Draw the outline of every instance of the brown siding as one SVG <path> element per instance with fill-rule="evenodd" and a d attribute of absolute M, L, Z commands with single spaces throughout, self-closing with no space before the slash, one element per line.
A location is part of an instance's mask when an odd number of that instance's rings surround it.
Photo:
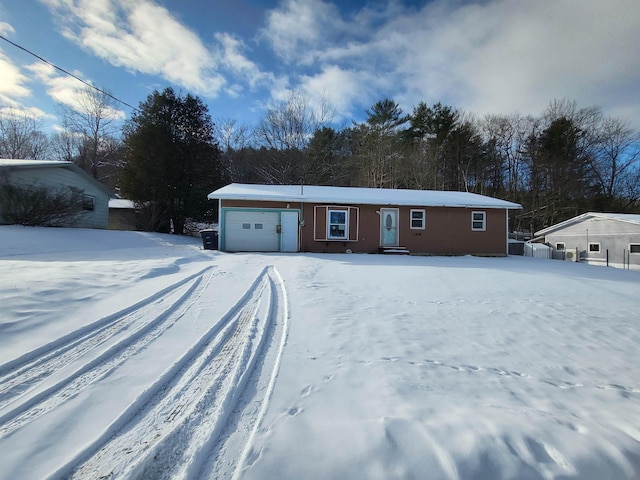
<path fill-rule="evenodd" d="M 108 228 L 111 230 L 139 230 L 138 225 L 138 220 L 136 211 L 132 209 L 111 208 L 109 211 L 109 219 Z"/>
<path fill-rule="evenodd" d="M 400 244 L 415 253 L 452 254 L 463 254 L 468 253 L 479 254 L 506 255 L 506 214 L 504 209 L 472 209 L 444 207 L 432 208 L 426 208 L 426 226 L 424 230 L 410 229 L 410 212 L 411 208 L 420 209 L 420 206 L 413 207 L 401 207 L 399 221 L 400 235 Z M 471 227 L 471 216 L 473 211 L 484 211 L 486 215 L 486 231 L 473 231 Z"/>
<path fill-rule="evenodd" d="M 504 209 L 472 209 L 452 207 L 425 207 L 417 205 L 404 207 L 388 206 L 399 209 L 399 246 L 405 247 L 413 254 L 434 254 L 457 255 L 461 254 L 506 255 L 507 249 L 506 213 Z M 300 251 L 326 253 L 343 253 L 348 249 L 357 253 L 377 253 L 380 245 L 380 206 L 364 205 L 352 205 L 348 207 L 350 211 L 350 241 L 326 241 L 326 209 L 326 205 L 302 204 L 301 217 L 305 225 L 301 226 Z M 287 208 L 287 202 L 234 201 L 224 200 L 221 207 L 268 208 Z M 410 225 L 410 209 L 423 209 L 426 213 L 426 228 L 422 230 L 411 230 Z M 486 231 L 471 231 L 471 216 L 473 211 L 486 211 Z M 301 209 L 300 203 L 290 203 L 290 208 Z M 318 240 L 314 240 L 314 232 L 317 236 Z"/>

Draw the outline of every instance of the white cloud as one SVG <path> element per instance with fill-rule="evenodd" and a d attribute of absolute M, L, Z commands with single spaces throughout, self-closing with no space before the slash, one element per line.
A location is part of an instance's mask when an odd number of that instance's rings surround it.
<path fill-rule="evenodd" d="M 376 25 L 385 23 L 395 16 L 408 10 L 397 2 L 389 2 L 384 9 L 363 8 L 348 18 L 343 18 L 335 4 L 314 0 L 287 0 L 278 8 L 268 12 L 266 26 L 262 32 L 262 38 L 267 39 L 275 54 L 287 64 L 304 68 L 291 71 L 288 84 L 272 90 L 272 98 L 278 99 L 293 89 L 305 91 L 312 98 L 325 98 L 335 107 L 340 120 L 362 115 L 362 105 L 368 106 L 379 99 L 379 95 L 397 85 L 393 73 L 384 67 L 389 62 L 384 56 L 386 39 L 375 39 Z"/>
<path fill-rule="evenodd" d="M 56 70 L 51 65 L 40 63 L 34 63 L 26 68 L 31 71 L 35 78 L 45 85 L 49 96 L 55 101 L 68 106 L 79 112 L 87 110 L 82 104 L 82 96 L 80 94 L 86 87 L 73 77 L 58 75 Z M 116 119 L 123 120 L 126 116 L 124 111 L 110 108 L 105 111 L 105 116 Z M 82 72 L 71 72 L 82 79 Z"/>
<path fill-rule="evenodd" d="M 0 34 L 6 37 L 10 34 L 14 33 L 15 31 L 11 25 L 5 22 L 0 21 Z"/>
<path fill-rule="evenodd" d="M 345 25 L 341 19 L 339 11 L 335 5 L 321 0 L 286 0 L 281 7 L 267 13 L 266 26 L 262 33 L 263 37 L 267 39 L 276 54 L 286 62 L 308 64 L 312 62 L 315 54 L 330 45 L 336 32 L 343 30 Z"/>
<path fill-rule="evenodd" d="M 443 14 L 427 39 L 438 44 L 438 51 L 447 55 L 435 62 L 432 54 L 424 54 L 415 48 L 410 49 L 405 59 L 406 65 L 412 52 L 420 72 L 438 72 L 433 80 L 450 87 L 443 89 L 422 88 L 427 93 L 439 90 L 450 98 L 462 103 L 464 107 L 481 111 L 511 112 L 517 110 L 529 112 L 543 108 L 554 98 L 566 98 L 587 105 L 612 102 L 608 97 L 619 83 L 632 82 L 636 88 L 640 73 L 637 49 L 640 39 L 637 20 L 640 16 L 640 2 L 610 1 L 576 2 L 496 0 L 482 5 L 471 5 Z M 414 86 L 420 79 L 413 77 Z"/>
<path fill-rule="evenodd" d="M 581 106 L 601 106 L 606 113 L 624 112 L 640 129 L 640 54 L 637 47 L 640 43 L 640 3 L 636 0 L 593 0 L 588 2 L 547 0 L 491 0 L 468 2 L 438 0 L 428 3 L 418 10 L 411 10 L 397 1 L 390 1 L 383 9 L 364 8 L 348 17 L 341 16 L 335 6 L 327 2 L 308 0 L 287 0 L 268 14 L 262 37 L 268 40 L 275 53 L 289 65 L 303 66 L 306 70 L 291 73 L 291 88 L 318 89 L 324 87 L 344 109 L 359 102 L 371 103 L 386 97 L 392 97 L 407 109 L 421 101 L 429 103 L 441 102 L 478 113 L 540 113 L 552 99 L 576 100 Z"/>
<path fill-rule="evenodd" d="M 429 102 L 442 101 L 477 112 L 511 113 L 516 111 L 537 114 L 554 98 L 564 98 L 577 101 L 584 106 L 596 105 L 611 109 L 634 98 L 636 110 L 640 106 L 637 87 L 640 77 L 640 60 L 636 45 L 640 44 L 640 32 L 637 20 L 640 16 L 640 3 L 632 1 L 557 2 L 553 0 L 493 0 L 488 2 L 456 6 L 443 1 L 428 5 L 417 15 L 397 18 L 379 31 L 376 38 L 387 38 L 387 57 L 396 59 L 394 72 L 401 83 L 402 96 L 415 102 L 425 100 Z M 640 125 L 640 112 L 636 111 L 636 120 Z"/>
<path fill-rule="evenodd" d="M 91 52 L 117 66 L 124 67 L 132 71 L 161 76 L 167 80 L 200 94 L 212 97 L 216 96 L 227 81 L 216 71 L 220 60 L 212 54 L 195 33 L 176 20 L 167 9 L 147 0 L 42 0 L 56 13 L 64 24 L 65 35 Z"/>
<path fill-rule="evenodd" d="M 0 103 L 12 106 L 18 106 L 17 99 L 29 97 L 32 92 L 25 85 L 28 79 L 20 70 L 20 68 L 13 63 L 10 58 L 6 56 L 0 48 L 0 70 L 2 73 L 0 76 Z"/>
<path fill-rule="evenodd" d="M 26 67 L 38 81 L 45 85 L 47 92 L 54 101 L 70 106 L 77 106 L 74 98 L 75 94 L 81 87 L 79 82 L 74 77 L 57 75 L 55 68 L 50 65 L 42 63 L 35 63 Z M 81 72 L 72 72 L 81 78 Z"/>
<path fill-rule="evenodd" d="M 342 69 L 336 66 L 327 66 L 319 74 L 302 76 L 300 80 L 300 89 L 318 102 L 323 98 L 336 109 L 337 116 L 336 121 L 348 120 L 361 115 L 362 111 L 355 111 L 358 106 L 370 102 L 371 98 L 375 98 L 376 86 L 378 79 L 369 72 L 362 72 Z"/>
<path fill-rule="evenodd" d="M 53 117 L 42 110 L 36 107 L 27 107 L 19 105 L 15 105 L 17 106 L 0 107 L 0 115 L 18 115 L 32 118 L 36 120 L 40 120 L 46 118 L 52 119 Z"/>
<path fill-rule="evenodd" d="M 237 38 L 227 33 L 216 33 L 215 36 L 220 45 L 220 57 L 223 64 L 233 72 L 241 76 L 252 88 L 259 84 L 272 83 L 274 78 L 272 74 L 263 72 L 259 68 L 255 63 L 247 58 L 242 52 L 245 48 L 244 43 Z M 237 91 L 237 85 L 231 91 Z"/>
<path fill-rule="evenodd" d="M 3 72 L 0 76 L 0 106 L 18 107 L 19 104 L 16 98 L 24 98 L 30 96 L 31 92 L 25 85 L 28 81 L 28 79 L 5 53 L 0 48 L 0 72 Z M 9 24 L 5 22 L 0 22 L 0 35 L 7 36 L 14 33 L 14 28 Z"/>

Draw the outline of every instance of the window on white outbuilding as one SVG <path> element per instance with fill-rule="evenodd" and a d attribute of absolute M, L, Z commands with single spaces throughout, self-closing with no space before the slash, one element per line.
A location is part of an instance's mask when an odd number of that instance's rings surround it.
<path fill-rule="evenodd" d="M 425 229 L 426 225 L 426 214 L 425 210 L 421 209 L 411 209 L 410 212 L 411 223 L 410 226 L 411 229 Z"/>
<path fill-rule="evenodd" d="M 565 249 L 565 243 L 563 242 L 557 242 L 555 248 L 559 251 L 564 251 Z"/>
<path fill-rule="evenodd" d="M 482 211 L 472 211 L 472 231 L 486 231 L 486 212 Z"/>
<path fill-rule="evenodd" d="M 589 243 L 589 252 L 595 253 L 599 253 L 600 251 L 600 243 Z"/>
<path fill-rule="evenodd" d="M 640 254 L 640 244 L 629 244 L 629 253 L 632 254 Z"/>
<path fill-rule="evenodd" d="M 329 209 L 327 212 L 327 239 L 348 239 L 348 220 L 349 212 L 346 210 L 333 210 Z"/>

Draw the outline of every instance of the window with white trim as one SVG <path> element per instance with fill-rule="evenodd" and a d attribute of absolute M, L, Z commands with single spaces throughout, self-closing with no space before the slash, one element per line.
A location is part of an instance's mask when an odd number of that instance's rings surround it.
<path fill-rule="evenodd" d="M 410 229 L 425 229 L 426 223 L 426 213 L 424 209 L 410 209 Z"/>
<path fill-rule="evenodd" d="M 555 248 L 559 251 L 564 251 L 565 249 L 565 243 L 563 242 L 557 242 Z"/>
<path fill-rule="evenodd" d="M 333 240 L 348 239 L 348 222 L 349 212 L 346 210 L 334 210 L 328 209 L 327 214 L 327 238 Z"/>
<path fill-rule="evenodd" d="M 486 212 L 482 211 L 472 211 L 472 231 L 486 231 Z"/>
<path fill-rule="evenodd" d="M 640 254 L 640 244 L 629 244 L 629 253 L 632 254 Z"/>
<path fill-rule="evenodd" d="M 594 253 L 599 253 L 600 251 L 600 243 L 589 243 L 589 252 Z"/>

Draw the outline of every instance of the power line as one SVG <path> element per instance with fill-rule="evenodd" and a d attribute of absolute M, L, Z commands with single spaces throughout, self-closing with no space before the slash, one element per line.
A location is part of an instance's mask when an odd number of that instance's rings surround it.
<path fill-rule="evenodd" d="M 79 81 L 85 85 L 99 92 L 124 105 L 136 111 L 140 111 L 137 108 L 119 99 L 108 92 L 101 89 L 84 80 L 76 75 L 50 62 L 42 57 L 22 46 L 8 39 L 2 35 L 0 35 L 0 39 L 5 41 L 33 56 L 39 60 L 47 64 L 69 76 L 70 76 Z"/>

